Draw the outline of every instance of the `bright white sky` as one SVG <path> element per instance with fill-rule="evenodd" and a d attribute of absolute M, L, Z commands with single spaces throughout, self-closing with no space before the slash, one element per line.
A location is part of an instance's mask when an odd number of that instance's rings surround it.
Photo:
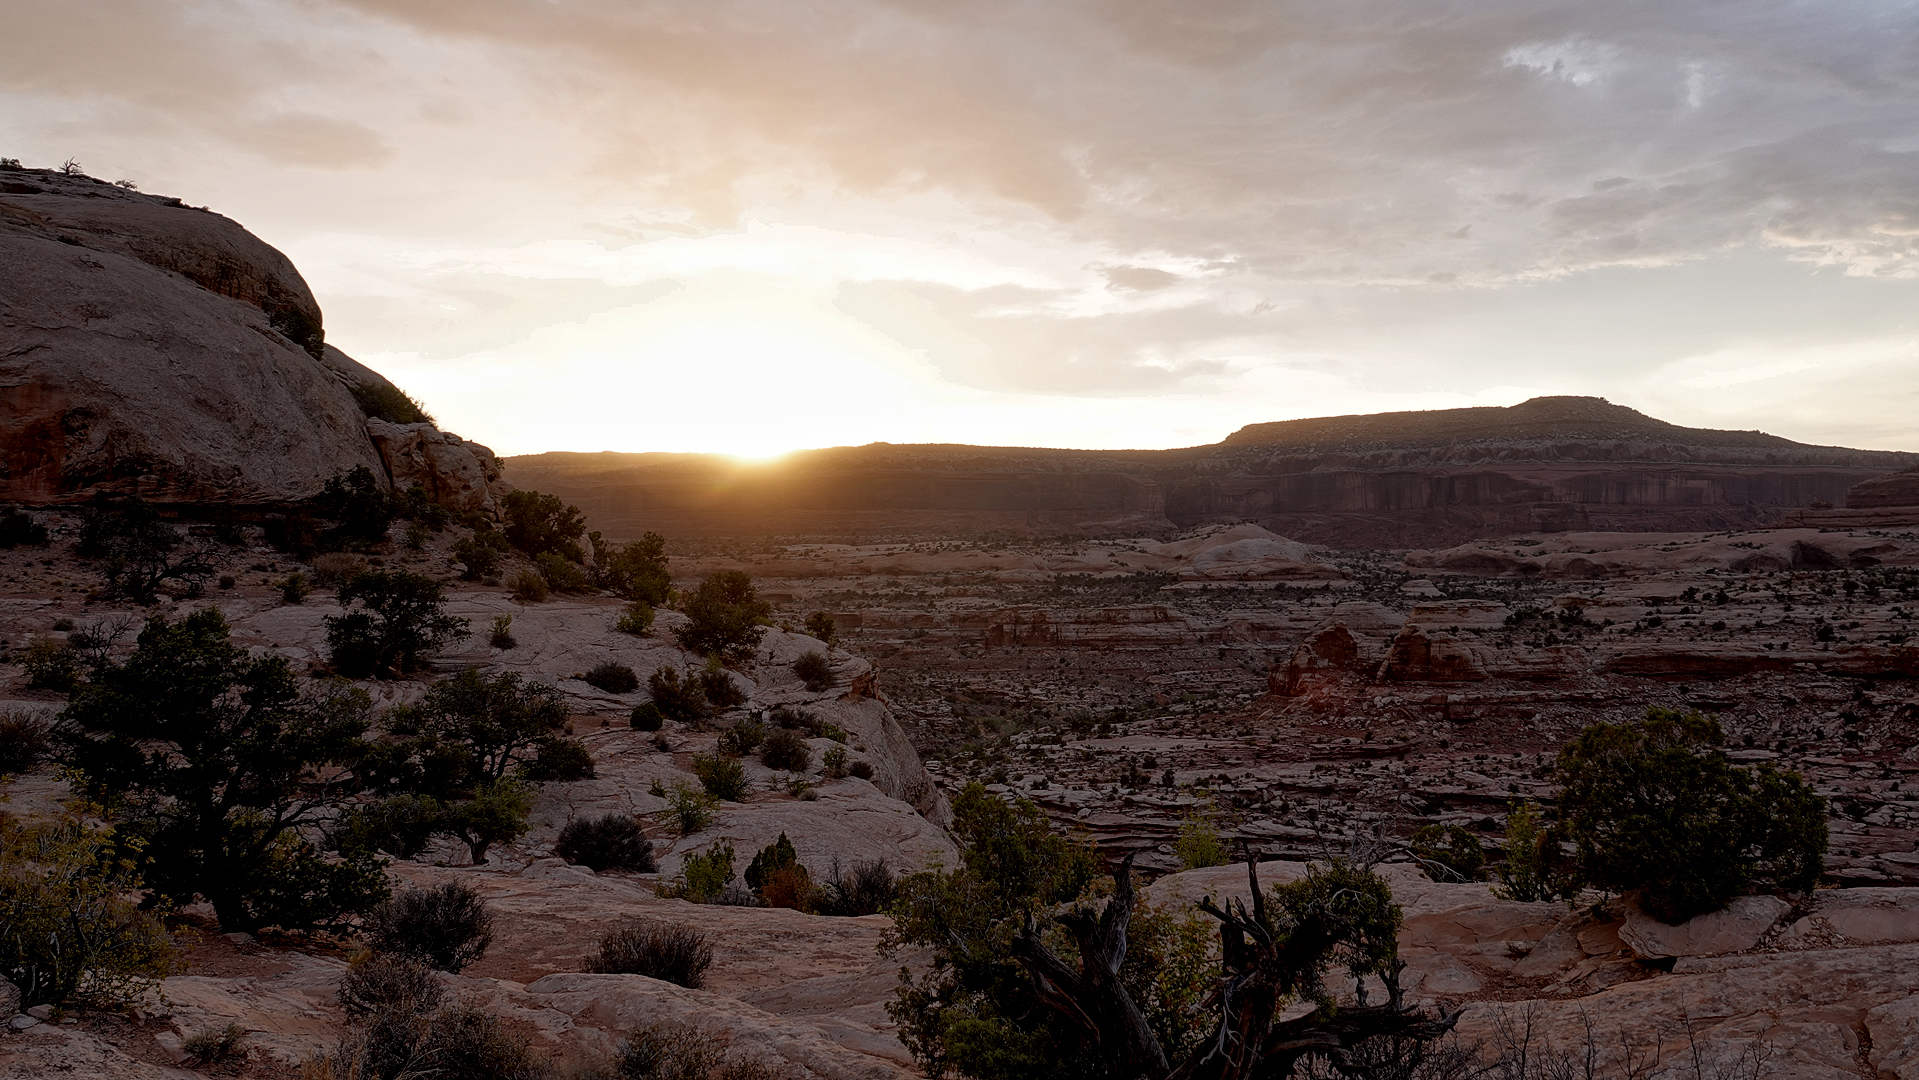
<path fill-rule="evenodd" d="M 1595 393 L 1678 423 L 1766 430 L 1807 441 L 1919 451 L 1919 8 L 1910 2 L 1378 0 L 679 0 L 11 0 L 0 37 L 0 153 L 39 167 L 76 157 L 89 172 L 221 210 L 294 257 L 324 307 L 329 339 L 422 398 L 446 426 L 501 450 L 710 450 L 750 455 L 876 440 L 1157 448 L 1214 441 L 1245 423 L 1313 415 L 1516 402 L 1540 393 Z"/>

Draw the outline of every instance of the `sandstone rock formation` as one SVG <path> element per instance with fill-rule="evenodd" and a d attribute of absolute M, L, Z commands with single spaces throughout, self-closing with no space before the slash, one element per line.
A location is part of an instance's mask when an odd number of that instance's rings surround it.
<path fill-rule="evenodd" d="M 77 175 L 14 168 L 0 173 L 0 477 L 0 501 L 42 505 L 84 502 L 100 494 L 135 495 L 160 503 L 281 504 L 313 496 L 330 476 L 362 466 L 403 487 L 416 482 L 468 509 L 491 510 L 501 471 L 491 452 L 435 431 L 396 441 L 395 453 L 384 453 L 367 431 L 367 415 L 352 390 L 386 380 L 325 344 L 321 310 L 287 257 L 221 215 Z"/>

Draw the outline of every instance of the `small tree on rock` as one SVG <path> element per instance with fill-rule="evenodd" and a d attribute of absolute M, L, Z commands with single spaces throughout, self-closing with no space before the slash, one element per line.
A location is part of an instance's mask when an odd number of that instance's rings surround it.
<path fill-rule="evenodd" d="M 685 604 L 684 611 L 691 621 L 674 632 L 681 645 L 691 651 L 718 656 L 729 662 L 746 659 L 752 655 L 770 623 L 771 605 L 758 598 L 750 576 L 741 571 L 722 571 L 706 577 Z"/>
<path fill-rule="evenodd" d="M 468 621 L 444 614 L 444 587 L 434 579 L 403 571 L 370 571 L 354 576 L 339 588 L 339 601 L 346 613 L 324 619 L 329 650 L 336 668 L 349 678 L 390 677 L 417 670 L 432 653 L 468 632 Z"/>

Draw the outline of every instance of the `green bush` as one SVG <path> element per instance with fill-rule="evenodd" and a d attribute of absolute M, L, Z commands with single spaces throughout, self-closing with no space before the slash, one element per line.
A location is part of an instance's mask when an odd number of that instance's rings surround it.
<path fill-rule="evenodd" d="M 590 591 L 593 587 L 591 580 L 584 569 L 555 552 L 547 551 L 535 556 L 534 563 L 552 591 L 564 593 L 581 593 Z"/>
<path fill-rule="evenodd" d="M 279 589 L 284 602 L 290 604 L 301 604 L 313 591 L 313 584 L 303 573 L 295 572 L 284 578 L 276 580 L 273 584 Z"/>
<path fill-rule="evenodd" d="M 519 774 L 522 779 L 533 782 L 571 782 L 595 778 L 595 766 L 589 750 L 580 741 L 558 737 L 550 737 L 540 741 L 534 759 L 522 766 Z"/>
<path fill-rule="evenodd" d="M 815 612 L 809 613 L 804 622 L 805 633 L 830 646 L 836 640 L 837 629 L 835 620 L 825 612 Z"/>
<path fill-rule="evenodd" d="M 819 913 L 832 916 L 855 917 L 881 913 L 891 905 L 897 895 L 897 884 L 885 859 L 856 861 L 851 868 L 843 871 L 836 857 L 824 885 Z"/>
<path fill-rule="evenodd" d="M 368 952 L 352 960 L 339 985 L 338 995 L 343 1011 L 350 1020 L 387 1015 L 412 1016 L 428 1014 L 439 1008 L 445 989 L 431 967 L 411 957 L 387 953 Z"/>
<path fill-rule="evenodd" d="M 749 789 L 745 770 L 739 759 L 721 754 L 710 755 L 695 754 L 693 760 L 693 770 L 706 792 L 726 801 L 740 801 L 744 799 Z"/>
<path fill-rule="evenodd" d="M 571 820 L 563 827 L 555 844 L 555 854 L 570 863 L 587 866 L 597 872 L 617 869 L 651 874 L 656 868 L 652 844 L 645 836 L 640 820 L 628 814 L 610 813 L 599 818 Z"/>
<path fill-rule="evenodd" d="M 635 636 L 644 636 L 648 634 L 655 620 L 656 614 L 654 608 L 645 602 L 636 600 L 628 604 L 614 625 L 614 631 Z"/>
<path fill-rule="evenodd" d="M 798 866 L 796 849 L 783 831 L 774 843 L 767 846 L 755 854 L 743 876 L 746 886 L 758 895 L 776 870 Z"/>
<path fill-rule="evenodd" d="M 1506 818 L 1504 837 L 1505 861 L 1494 869 L 1499 882 L 1492 887 L 1492 893 L 1504 899 L 1526 902 L 1571 899 L 1577 894 L 1578 884 L 1560 850 L 1557 830 L 1545 827 L 1539 809 L 1528 801 L 1513 803 Z"/>
<path fill-rule="evenodd" d="M 656 732 L 662 730 L 664 719 L 663 713 L 657 704 L 652 701 L 647 701 L 634 706 L 630 715 L 630 725 L 633 730 L 648 732 Z"/>
<path fill-rule="evenodd" d="M 766 739 L 761 752 L 761 762 L 769 768 L 795 772 L 805 772 L 811 766 L 811 749 L 807 742 L 797 732 L 783 728 L 774 730 Z"/>
<path fill-rule="evenodd" d="M 667 602 L 670 590 L 670 577 L 664 539 L 658 533 L 648 532 L 640 540 L 617 546 L 601 546 L 599 532 L 589 534 L 595 555 L 594 584 L 638 603 L 657 605 Z"/>
<path fill-rule="evenodd" d="M 157 603 L 157 589 L 167 581 L 176 581 L 187 595 L 198 595 L 205 581 L 215 573 L 223 557 L 197 544 L 189 544 L 173 525 L 161 519 L 157 509 L 140 498 L 99 502 L 85 513 L 77 551 L 83 557 L 102 559 L 109 593 L 122 594 L 142 605 Z"/>
<path fill-rule="evenodd" d="M 462 566 L 461 579 L 475 581 L 498 574 L 501 565 L 502 555 L 501 549 L 476 537 L 457 539 L 452 548 L 451 559 Z"/>
<path fill-rule="evenodd" d="M 442 971 L 457 973 L 481 959 L 492 941 L 493 917 L 484 899 L 470 883 L 450 880 L 434 887 L 404 889 L 374 909 L 367 917 L 365 933 L 368 944 L 378 952 L 409 959 Z"/>
<path fill-rule="evenodd" d="M 489 633 L 489 644 L 495 649 L 508 650 L 516 647 L 518 643 L 512 632 L 513 615 L 499 615 L 494 618 Z"/>
<path fill-rule="evenodd" d="M 94 828 L 74 819 L 25 827 L 8 817 L 0 820 L 0 973 L 21 989 L 21 1006 L 56 1005 L 75 999 L 105 1006 L 130 1005 L 176 970 L 175 947 L 158 920 L 124 897 L 139 885 L 134 863 L 120 852 L 121 842 L 112 830 Z"/>
<path fill-rule="evenodd" d="M 433 417 L 414 399 L 392 384 L 384 381 L 355 383 L 350 390 L 367 417 L 397 424 L 434 423 Z"/>
<path fill-rule="evenodd" d="M 823 775 L 830 779 L 839 779 L 847 775 L 848 751 L 842 746 L 836 746 L 828 749 L 822 756 Z"/>
<path fill-rule="evenodd" d="M 532 558 L 551 552 L 574 564 L 583 561 L 585 552 L 577 542 L 584 530 L 584 519 L 577 507 L 565 504 L 559 497 L 528 490 L 517 490 L 507 494 L 502 501 L 506 521 L 504 533 L 509 544 Z"/>
<path fill-rule="evenodd" d="M 708 705 L 715 709 L 722 710 L 739 706 L 745 702 L 746 696 L 719 662 L 717 657 L 712 657 L 699 676 L 700 689 Z"/>
<path fill-rule="evenodd" d="M 143 843 L 145 887 L 180 905 L 202 895 L 211 903 L 225 931 L 251 931 L 270 924 L 292 929 L 336 925 L 386 896 L 385 875 L 369 855 L 325 861 L 298 836 L 332 818 L 354 789 L 354 770 L 366 755 L 371 700 L 363 691 L 340 684 L 319 685 L 303 698 L 299 682 L 282 656 L 254 656 L 233 644 L 221 612 L 205 608 L 172 623 L 160 616 L 149 618 L 131 658 L 103 668 L 62 713 L 54 737 L 82 795 L 125 811 L 126 829 Z"/>
<path fill-rule="evenodd" d="M 448 805 L 443 817 L 446 832 L 457 837 L 467 844 L 472 862 L 476 865 L 486 865 L 488 852 L 494 844 L 512 842 L 527 833 L 533 800 L 531 790 L 526 784 L 510 779 L 489 781 L 475 791 L 472 798 Z"/>
<path fill-rule="evenodd" d="M 696 677 L 683 677 L 677 670 L 667 667 L 660 667 L 649 678 L 648 683 L 651 700 L 665 717 L 682 722 L 695 722 L 709 715 L 709 708 L 704 690 Z"/>
<path fill-rule="evenodd" d="M 824 654 L 817 652 L 808 652 L 792 663 L 792 670 L 802 681 L 808 691 L 817 693 L 829 689 L 835 682 L 831 664 Z"/>
<path fill-rule="evenodd" d="M 1720 750 L 1724 736 L 1717 722 L 1701 715 L 1653 707 L 1643 722 L 1591 725 L 1559 753 L 1556 770 L 1564 785 L 1559 802 L 1571 838 L 1578 847 L 1579 870 L 1588 883 L 1613 891 L 1639 890 L 1646 911 L 1671 923 L 1717 909 L 1756 883 L 1796 891 L 1810 891 L 1822 873 L 1828 841 L 1825 803 L 1795 774 L 1764 766 L 1752 770 L 1731 764 Z"/>
<path fill-rule="evenodd" d="M 665 797 L 668 803 L 667 815 L 682 836 L 692 835 L 706 828 L 713 820 L 720 800 L 716 796 L 677 780 L 672 787 L 667 789 Z"/>
<path fill-rule="evenodd" d="M 368 571 L 349 580 L 339 589 L 339 601 L 346 613 L 324 618 L 329 651 L 336 668 L 349 678 L 399 675 L 417 670 L 442 646 L 467 634 L 468 621 L 444 614 L 444 586 L 430 578 L 403 571 Z"/>
<path fill-rule="evenodd" d="M 329 841 L 338 851 L 371 854 L 384 853 L 404 859 L 413 859 L 427 849 L 433 837 L 445 831 L 444 809 L 437 800 L 427 795 L 407 794 L 391 797 L 369 805 L 357 807 L 342 816 L 329 835 Z"/>
<path fill-rule="evenodd" d="M 1438 882 L 1470 882 L 1476 880 L 1485 860 L 1483 848 L 1477 836 L 1457 825 L 1426 824 L 1416 829 L 1412 834 L 1409 848 L 1421 869 L 1429 879 Z"/>
<path fill-rule="evenodd" d="M 871 781 L 875 774 L 873 767 L 869 762 L 862 760 L 851 762 L 848 768 L 848 775 L 863 780 Z"/>
<path fill-rule="evenodd" d="M 186 1037 L 182 1043 L 182 1049 L 201 1066 L 218 1064 L 246 1056 L 247 1033 L 235 1023 L 230 1022 L 221 1028 L 200 1030 Z"/>
<path fill-rule="evenodd" d="M 737 721 L 721 732 L 718 741 L 718 748 L 720 752 L 731 756 L 740 757 L 751 753 L 766 740 L 766 731 L 765 726 L 755 719 L 748 718 Z"/>
<path fill-rule="evenodd" d="M 29 688 L 49 690 L 60 693 L 71 693 L 82 684 L 83 676 L 79 659 L 66 644 L 48 636 L 36 636 L 31 640 L 21 662 Z"/>
<path fill-rule="evenodd" d="M 0 709 L 0 774 L 21 774 L 32 770 L 49 752 L 51 726 L 47 719 L 34 713 L 15 708 Z"/>
<path fill-rule="evenodd" d="M 508 580 L 507 585 L 514 600 L 523 604 L 531 604 L 545 602 L 549 596 L 549 588 L 546 578 L 535 570 L 519 570 Z"/>
<path fill-rule="evenodd" d="M 734 876 L 734 851 L 730 843 L 722 841 L 715 844 L 705 852 L 686 855 L 677 877 L 660 891 L 662 895 L 684 899 L 697 903 L 710 903 L 721 898 Z"/>
<path fill-rule="evenodd" d="M 393 519 L 397 516 L 402 504 L 388 493 L 384 484 L 366 466 L 362 465 L 330 478 L 310 504 L 314 515 L 336 524 L 319 536 L 320 545 L 330 549 L 362 549 L 385 540 Z"/>
<path fill-rule="evenodd" d="M 771 606 L 759 599 L 750 577 L 742 571 L 721 571 L 706 578 L 685 602 L 684 612 L 691 621 L 674 632 L 682 646 L 690 651 L 717 656 L 728 661 L 747 660 L 753 653 L 770 622 Z"/>
<path fill-rule="evenodd" d="M 1209 815 L 1195 813 L 1186 815 L 1181 824 L 1175 844 L 1175 852 L 1187 870 L 1224 865 L 1231 861 L 1222 836 Z"/>
<path fill-rule="evenodd" d="M 596 952 L 588 966 L 593 973 L 638 974 L 696 989 L 703 985 L 704 975 L 713 961 L 713 950 L 704 933 L 692 927 L 670 924 L 648 919 L 632 919 L 604 933 L 598 940 Z"/>
<path fill-rule="evenodd" d="M 612 661 L 606 661 L 597 665 L 582 676 L 584 682 L 608 693 L 617 694 L 631 693 L 639 688 L 639 679 L 631 667 Z"/>

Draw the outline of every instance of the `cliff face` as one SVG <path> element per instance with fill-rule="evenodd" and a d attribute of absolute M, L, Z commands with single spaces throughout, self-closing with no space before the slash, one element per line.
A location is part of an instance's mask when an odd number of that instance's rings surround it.
<path fill-rule="evenodd" d="M 1278 533 L 1310 542 L 1351 547 L 1426 547 L 1518 531 L 1613 530 L 1704 530 L 1772 524 L 1792 509 L 1842 501 L 1853 484 L 1919 461 L 1919 455 L 1804 445 L 1766 434 L 1681 428 L 1595 398 L 1540 398 L 1517 406 L 1314 419 L 1248 426 L 1216 445 L 1165 451 L 1086 451 L 929 445 L 878 445 L 803 452 L 771 465 L 748 466 L 702 455 L 547 454 L 513 459 L 516 481 L 575 501 L 609 534 L 656 529 L 670 535 L 783 534 L 873 535 L 994 531 L 1108 534 L 1183 528 L 1212 521 L 1253 519 Z"/>
<path fill-rule="evenodd" d="M 310 497 L 337 473 L 363 465 L 382 478 L 471 491 L 473 474 L 499 476 L 498 464 L 484 448 L 464 443 L 461 479 L 438 485 L 439 467 L 381 451 L 352 389 L 386 380 L 324 343 L 322 313 L 306 283 L 285 256 L 225 217 L 164 198 L 48 170 L 0 170 L 0 493 L 0 501 L 44 505 L 81 502 L 103 494 L 136 495 L 162 503 L 276 504 Z M 490 509 L 491 495 L 483 481 L 460 509 Z"/>

